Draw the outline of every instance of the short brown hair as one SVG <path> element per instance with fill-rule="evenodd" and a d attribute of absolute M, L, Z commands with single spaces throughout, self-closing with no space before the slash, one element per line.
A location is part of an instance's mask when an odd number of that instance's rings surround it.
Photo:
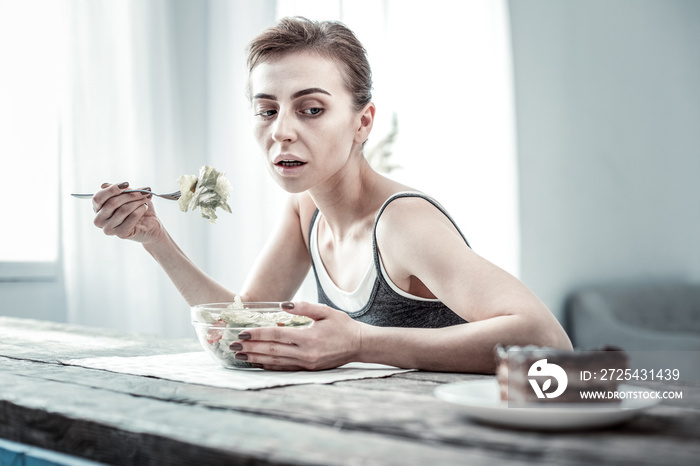
<path fill-rule="evenodd" d="M 248 61 L 249 76 L 255 66 L 268 59 L 299 51 L 311 51 L 342 64 L 345 70 L 344 77 L 345 85 L 352 95 L 354 107 L 357 112 L 371 101 L 372 79 L 371 70 L 364 47 L 352 31 L 343 24 L 336 21 L 313 21 L 303 17 L 285 17 L 274 26 L 265 30 L 248 45 Z"/>

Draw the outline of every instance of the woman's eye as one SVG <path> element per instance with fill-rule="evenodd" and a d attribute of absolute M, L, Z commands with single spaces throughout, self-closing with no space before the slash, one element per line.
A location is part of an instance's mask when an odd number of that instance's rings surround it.
<path fill-rule="evenodd" d="M 319 115 L 324 110 L 321 108 L 315 107 L 311 107 L 313 108 L 310 108 L 302 110 L 302 113 L 307 115 L 314 116 Z"/>
<path fill-rule="evenodd" d="M 257 113 L 255 115 L 263 118 L 269 118 L 273 116 L 277 113 L 276 110 L 264 110 Z"/>

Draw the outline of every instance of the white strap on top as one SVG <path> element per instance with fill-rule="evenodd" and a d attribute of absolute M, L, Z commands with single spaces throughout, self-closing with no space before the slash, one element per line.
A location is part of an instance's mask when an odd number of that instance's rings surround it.
<path fill-rule="evenodd" d="M 318 221 L 322 214 L 319 212 L 312 227 L 310 242 L 310 251 L 319 281 L 325 293 L 332 302 L 342 309 L 348 312 L 356 312 L 364 308 L 368 303 L 377 275 L 373 260 L 371 261 L 367 270 L 359 285 L 354 291 L 348 292 L 339 288 L 333 281 L 326 269 L 320 256 L 318 245 Z M 406 298 L 418 301 L 437 302 L 440 300 L 425 298 L 411 294 L 401 289 L 391 280 L 386 271 L 380 254 L 379 259 L 381 274 L 394 292 Z M 398 193 L 386 200 L 387 204 L 397 195 L 403 193 Z"/>
<path fill-rule="evenodd" d="M 356 312 L 362 309 L 368 303 L 376 277 L 376 272 L 372 259 L 360 284 L 354 291 L 348 292 L 341 289 L 334 283 L 327 271 L 320 257 L 318 246 L 318 221 L 321 214 L 319 211 L 311 231 L 310 246 L 310 251 L 312 259 L 314 263 L 319 281 L 324 291 L 330 300 L 336 305 L 347 312 Z"/>

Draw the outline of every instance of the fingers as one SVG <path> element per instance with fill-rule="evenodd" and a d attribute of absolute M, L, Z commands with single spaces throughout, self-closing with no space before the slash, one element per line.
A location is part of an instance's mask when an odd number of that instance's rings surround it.
<path fill-rule="evenodd" d="M 117 184 L 102 184 L 103 188 L 93 196 L 93 209 L 97 212 L 93 223 L 108 235 L 124 238 L 129 237 L 133 232 L 135 227 L 150 207 L 151 194 L 139 193 L 123 193 L 124 189 L 128 188 L 128 182 Z"/>
<path fill-rule="evenodd" d="M 255 367 L 267 370 L 282 371 L 320 370 L 306 362 L 291 358 L 279 358 L 263 355 L 251 353 L 247 354 L 238 353 L 235 357 L 246 358 L 244 360 L 251 363 Z"/>
<path fill-rule="evenodd" d="M 94 219 L 94 224 L 99 228 L 103 229 L 106 234 L 111 235 L 115 235 L 115 230 L 126 222 L 133 226 L 147 210 L 146 202 L 142 195 L 138 195 L 138 199 L 129 199 L 125 194 L 123 200 L 120 195 L 118 201 L 113 198 L 107 201 L 97 213 Z M 141 215 L 134 216 L 134 214 L 140 212 Z"/>
<path fill-rule="evenodd" d="M 120 195 L 123 190 L 129 187 L 129 182 L 122 182 L 124 183 L 115 184 L 103 183 L 101 186 L 101 190 L 96 193 L 93 197 L 92 201 L 93 205 L 93 210 L 96 212 L 100 211 L 107 200 L 114 196 Z"/>
<path fill-rule="evenodd" d="M 316 351 L 303 343 L 307 340 L 305 329 L 286 329 L 278 327 L 265 327 L 263 328 L 245 329 L 252 336 L 230 344 L 230 348 L 236 352 L 236 358 L 242 360 L 261 365 L 266 369 L 277 370 L 301 370 L 299 369 L 314 370 L 317 359 Z"/>
<path fill-rule="evenodd" d="M 305 339 L 306 328 L 286 328 L 282 326 L 277 326 L 273 327 L 265 327 L 247 328 L 239 334 L 240 341 L 235 343 L 248 343 L 273 342 L 290 345 L 296 345 Z"/>
<path fill-rule="evenodd" d="M 283 348 L 290 345 L 282 345 L 274 343 L 272 344 L 249 344 L 246 348 L 255 348 L 255 350 L 241 350 L 236 353 L 235 358 L 239 360 L 246 361 L 252 364 L 256 367 L 261 367 L 266 369 L 272 367 L 277 368 L 273 370 L 284 370 L 281 368 L 302 368 L 302 362 L 296 357 L 291 356 L 296 352 L 290 348 Z M 256 351 L 262 351 L 262 353 L 254 352 Z M 294 370 L 292 369 L 283 369 L 286 370 Z"/>
<path fill-rule="evenodd" d="M 120 222 L 115 226 L 110 225 L 103 228 L 104 233 L 110 236 L 116 236 L 123 239 L 131 237 L 135 231 L 135 228 L 148 209 L 148 204 L 144 203 L 138 203 L 134 202 L 129 204 L 129 206 L 137 206 L 123 220 L 119 221 L 116 215 L 111 219 L 114 222 Z M 126 209 L 120 209 L 119 215 L 123 214 L 122 210 L 126 211 Z"/>
<path fill-rule="evenodd" d="M 297 359 L 301 356 L 301 352 L 298 346 L 289 343 L 269 342 L 246 342 L 239 351 L 241 353 L 249 354 L 253 353 L 261 355 L 266 355 L 278 360 L 274 363 L 280 364 L 282 359 Z"/>
<path fill-rule="evenodd" d="M 300 371 L 307 370 L 303 367 L 301 366 L 289 365 L 291 366 L 271 365 L 261 365 L 261 368 L 266 370 L 277 371 Z"/>
<path fill-rule="evenodd" d="M 301 367 L 302 363 L 299 350 L 291 345 L 287 345 L 276 343 L 256 343 L 249 344 L 242 350 L 237 351 L 235 355 L 236 359 L 249 362 L 253 364 L 268 366 L 292 366 Z"/>
<path fill-rule="evenodd" d="M 140 200 L 144 198 L 151 199 L 152 194 L 138 192 L 130 193 L 123 193 L 129 186 L 129 182 L 124 182 L 119 184 L 115 184 L 103 183 L 101 186 L 102 189 L 95 194 L 92 199 L 94 212 L 98 212 L 108 206 L 117 207 L 122 203 L 128 201 Z M 143 187 L 139 190 L 145 190 L 150 191 L 151 187 Z"/>
<path fill-rule="evenodd" d="M 282 309 L 291 314 L 306 316 L 316 321 L 325 319 L 329 317 L 334 313 L 338 311 L 328 306 L 315 303 L 303 302 L 287 302 L 282 304 Z"/>

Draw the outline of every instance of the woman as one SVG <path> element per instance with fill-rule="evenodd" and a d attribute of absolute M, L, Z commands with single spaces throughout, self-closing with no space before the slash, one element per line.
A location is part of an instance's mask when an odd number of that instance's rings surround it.
<path fill-rule="evenodd" d="M 314 325 L 306 329 L 256 328 L 248 330 L 231 346 L 238 358 L 270 370 L 321 370 L 354 361 L 382 363 L 401 367 L 430 370 L 493 373 L 494 368 L 493 346 L 535 344 L 570 350 L 571 344 L 566 334 L 549 310 L 518 280 L 476 254 L 438 203 L 409 187 L 388 179 L 373 170 L 363 155 L 363 146 L 371 131 L 376 110 L 371 100 L 371 73 L 364 49 L 350 30 L 338 23 L 286 18 L 250 43 L 248 92 L 255 120 L 254 132 L 272 178 L 291 195 L 281 219 L 238 295 L 244 301 L 283 301 L 286 311 L 315 319 Z M 149 195 L 121 194 L 126 185 L 106 185 L 94 196 L 95 224 L 107 234 L 138 241 L 159 262 L 190 305 L 209 302 L 233 301 L 236 295 L 204 274 L 179 249 L 156 216 Z M 320 303 L 290 302 L 312 266 L 317 277 Z"/>

